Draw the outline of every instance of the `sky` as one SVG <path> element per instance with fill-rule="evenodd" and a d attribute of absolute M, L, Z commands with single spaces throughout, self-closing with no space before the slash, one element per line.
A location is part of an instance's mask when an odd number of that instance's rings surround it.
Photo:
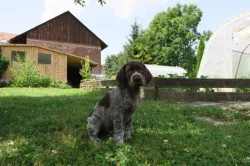
<path fill-rule="evenodd" d="M 86 6 L 82 7 L 73 3 L 74 0 L 13 0 L 15 1 L 0 0 L 1 8 L 0 21 L 1 19 L 0 28 L 0 32 L 6 32 L 19 34 L 28 30 L 68 10 L 72 13 L 85 25 L 108 45 L 108 47 L 102 51 L 102 64 L 104 64 L 107 55 L 119 53 L 123 49 L 123 45 L 127 42 L 131 28 L 131 24 L 134 24 L 135 18 L 142 28 L 146 29 L 151 21 L 157 13 L 167 10 L 168 7 L 173 7 L 178 3 L 185 4 L 189 4 L 191 3 L 197 5 L 203 13 L 203 16 L 198 28 L 199 31 L 210 30 L 213 32 L 229 19 L 238 14 L 245 11 L 250 10 L 250 4 L 249 0 L 171 0 L 106 0 L 106 4 L 103 6 L 97 3 L 97 0 L 86 0 Z"/>

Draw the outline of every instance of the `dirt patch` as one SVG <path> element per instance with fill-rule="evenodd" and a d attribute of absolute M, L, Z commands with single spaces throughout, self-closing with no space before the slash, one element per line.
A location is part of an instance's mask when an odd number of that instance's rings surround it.
<path fill-rule="evenodd" d="M 216 120 L 210 117 L 201 116 L 197 116 L 196 119 L 197 120 L 205 121 L 211 123 L 215 125 L 228 125 L 236 123 L 234 122 L 228 122 Z"/>
<path fill-rule="evenodd" d="M 217 106 L 221 108 L 223 110 L 230 111 L 236 113 L 240 113 L 245 115 L 250 116 L 250 102 L 194 102 L 189 104 L 192 104 L 190 105 L 197 106 L 205 106 L 203 107 L 210 106 Z"/>

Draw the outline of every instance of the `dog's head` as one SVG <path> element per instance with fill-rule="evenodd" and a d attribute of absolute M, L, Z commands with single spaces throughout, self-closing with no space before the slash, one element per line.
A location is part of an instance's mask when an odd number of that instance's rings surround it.
<path fill-rule="evenodd" d="M 151 80 L 152 79 L 152 75 L 150 72 L 143 63 L 135 61 L 131 61 L 123 66 L 120 70 L 116 77 L 116 79 L 119 83 L 120 85 L 124 86 L 128 86 L 133 88 L 147 85 Z"/>

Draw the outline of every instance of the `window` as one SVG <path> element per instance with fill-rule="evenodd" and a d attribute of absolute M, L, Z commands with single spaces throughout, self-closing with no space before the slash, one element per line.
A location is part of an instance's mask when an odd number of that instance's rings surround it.
<path fill-rule="evenodd" d="M 17 56 L 19 56 L 21 61 L 23 62 L 25 60 L 26 52 L 22 51 L 11 51 L 11 61 L 17 61 Z"/>
<path fill-rule="evenodd" d="M 0 41 L 0 43 L 8 43 L 8 41 L 4 39 Z"/>
<path fill-rule="evenodd" d="M 51 64 L 51 54 L 38 53 L 38 64 Z"/>

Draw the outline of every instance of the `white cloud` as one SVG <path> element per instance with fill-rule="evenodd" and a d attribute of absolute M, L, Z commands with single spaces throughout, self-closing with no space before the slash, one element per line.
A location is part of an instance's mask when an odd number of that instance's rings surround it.
<path fill-rule="evenodd" d="M 145 11 L 149 10 L 154 6 L 161 6 L 166 4 L 170 1 L 174 1 L 179 2 L 175 0 L 106 0 L 106 4 L 102 7 L 111 7 L 114 12 L 119 18 L 123 19 L 127 19 L 138 14 L 145 14 Z M 74 0 L 44 0 L 44 11 L 42 15 L 42 20 L 43 22 L 48 20 L 64 12 L 69 10 L 72 13 L 77 17 L 79 17 L 85 8 L 89 6 L 91 2 L 95 1 L 95 4 L 101 5 L 97 3 L 97 0 L 86 0 L 86 7 L 82 7 L 79 5 L 75 5 Z M 180 3 L 185 4 L 196 3 L 200 0 L 179 0 Z"/>
<path fill-rule="evenodd" d="M 195 4 L 199 2 L 199 0 L 106 0 L 106 5 L 104 6 L 109 6 L 112 8 L 113 8 L 115 14 L 122 19 L 126 19 L 137 14 L 145 14 L 145 11 L 149 10 L 154 6 L 161 6 L 165 5 L 171 1 L 175 1 L 176 3 L 178 2 L 182 4 L 191 4 L 191 3 Z"/>
<path fill-rule="evenodd" d="M 74 1 L 72 0 L 44 0 L 44 10 L 42 16 L 41 15 L 42 22 L 46 21 L 61 14 L 62 13 L 69 10 L 74 16 L 79 17 L 83 11 L 85 9 L 79 5 L 75 5 Z M 88 1 L 86 2 L 87 4 L 85 5 L 88 5 Z"/>
<path fill-rule="evenodd" d="M 185 4 L 195 4 L 199 2 L 199 0 L 181 0 L 180 3 Z"/>
<path fill-rule="evenodd" d="M 129 18 L 129 17 L 139 13 L 145 9 L 145 8 L 149 8 L 153 5 L 162 5 L 168 3 L 169 0 L 106 0 L 106 4 L 107 6 L 111 6 L 113 9 L 115 14 L 119 16 L 121 19 L 125 19 Z"/>

